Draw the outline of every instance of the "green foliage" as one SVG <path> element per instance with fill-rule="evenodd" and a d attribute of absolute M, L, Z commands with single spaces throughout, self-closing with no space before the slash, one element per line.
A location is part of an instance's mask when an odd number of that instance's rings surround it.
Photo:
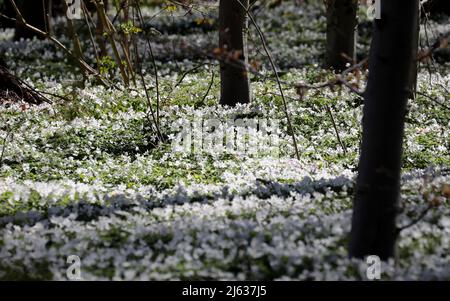
<path fill-rule="evenodd" d="M 128 21 L 128 22 L 120 24 L 120 29 L 127 35 L 137 34 L 143 31 L 142 30 L 142 29 L 138 27 L 135 26 L 132 21 Z"/>
<path fill-rule="evenodd" d="M 109 56 L 103 56 L 100 60 L 100 65 L 99 70 L 102 75 L 109 74 L 114 70 L 117 69 L 117 65 L 113 58 Z"/>

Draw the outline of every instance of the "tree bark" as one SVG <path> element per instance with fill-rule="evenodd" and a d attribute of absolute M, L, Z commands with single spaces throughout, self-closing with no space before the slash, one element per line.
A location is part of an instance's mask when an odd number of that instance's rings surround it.
<path fill-rule="evenodd" d="M 331 67 L 337 71 L 342 71 L 346 69 L 346 63 L 354 63 L 356 54 L 355 47 L 356 28 L 357 24 L 356 15 L 358 7 L 358 4 L 357 0 L 325 0 L 327 12 L 327 32 L 326 61 L 327 67 Z"/>
<path fill-rule="evenodd" d="M 349 249 L 349 256 L 360 258 L 367 255 L 377 255 L 383 260 L 394 256 L 395 244 L 397 233 L 395 222 L 396 218 L 400 187 L 400 177 L 403 135 L 410 76 L 412 67 L 413 55 L 413 41 L 418 21 L 419 0 L 382 0 L 381 19 L 375 21 L 372 43 L 370 52 L 369 77 L 365 100 L 363 126 L 363 139 L 353 212 L 352 227 Z"/>
<path fill-rule="evenodd" d="M 409 91 L 410 89 L 409 98 L 411 99 L 415 99 L 415 93 L 417 89 L 417 80 L 419 64 L 418 59 L 417 61 L 418 55 L 420 35 L 420 7 L 418 8 L 416 17 L 417 21 L 417 24 L 415 25 L 413 38 L 412 41 L 412 45 L 411 49 L 413 58 L 411 62 L 412 66 L 411 67 L 409 82 Z"/>
<path fill-rule="evenodd" d="M 248 66 L 247 39 L 247 21 L 246 12 L 238 0 L 220 0 L 219 9 L 219 47 L 221 50 L 220 71 L 221 79 L 221 93 L 220 104 L 233 106 L 239 103 L 249 103 L 251 99 L 250 90 L 250 86 L 247 67 Z M 249 0 L 239 0 L 244 6 L 248 8 Z"/>

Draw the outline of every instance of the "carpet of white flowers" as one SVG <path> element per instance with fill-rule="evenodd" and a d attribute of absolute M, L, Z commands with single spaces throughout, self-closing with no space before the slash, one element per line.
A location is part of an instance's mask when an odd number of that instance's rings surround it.
<path fill-rule="evenodd" d="M 346 90 L 311 92 L 300 102 L 295 89 L 285 86 L 301 159 L 296 159 L 276 85 L 271 79 L 271 70 L 264 71 L 268 78 L 252 78 L 253 104 L 226 109 L 217 104 L 220 85 L 216 65 L 206 65 L 186 75 L 176 89 L 171 89 L 181 76 L 177 68 L 187 70 L 197 65 L 191 58 L 176 64 L 171 61 L 158 61 L 161 78 L 161 130 L 168 141 L 158 142 L 146 117 L 147 105 L 141 84 L 130 90 L 91 85 L 76 89 L 77 75 L 70 71 L 62 54 L 46 41 L 9 41 L 11 32 L 2 32 L 0 46 L 10 58 L 10 68 L 40 90 L 71 97 L 71 101 L 52 99 L 54 103 L 35 106 L 14 102 L 0 104 L 0 235 L 0 279 L 38 279 L 66 280 L 67 256 L 76 255 L 81 259 L 82 278 L 86 280 L 250 280 L 343 280 L 366 279 L 367 262 L 348 258 L 347 249 L 351 221 L 352 201 L 361 139 L 362 99 Z M 404 144 L 403 172 L 398 227 L 407 226 L 399 235 L 396 258 L 382 265 L 382 279 L 431 280 L 450 280 L 450 112 L 427 97 L 419 95 L 416 100 L 409 102 Z M 266 119 L 279 121 L 280 152 L 278 159 L 266 154 L 232 150 L 221 152 L 206 148 L 196 153 L 175 151 L 171 142 L 176 137 L 181 122 L 195 117 L 227 119 Z M 274 45 L 276 57 L 282 66 L 305 53 L 318 60 L 319 46 L 291 48 L 289 43 L 302 45 L 303 39 L 324 39 L 316 31 L 324 22 L 320 17 L 298 31 L 291 29 L 307 17 L 293 18 L 290 5 L 283 5 L 272 14 L 288 16 L 281 32 L 269 30 L 278 24 L 267 15 L 259 16 L 271 39 L 278 35 L 286 45 Z M 450 67 L 448 63 L 430 75 L 425 68 L 419 75 L 419 90 L 441 103 L 449 106 Z M 315 65 L 295 66 L 282 74 L 283 81 L 315 83 L 330 75 Z M 166 42 L 181 37 L 176 33 L 161 33 L 161 54 Z M 156 97 L 154 76 L 147 74 L 146 80 L 152 99 Z M 182 35 L 185 40 L 202 41 L 198 32 Z M 17 59 L 18 50 L 33 58 L 29 64 Z M 217 72 L 210 93 L 204 97 L 210 84 L 211 72 Z M 346 153 L 337 139 L 333 118 Z"/>

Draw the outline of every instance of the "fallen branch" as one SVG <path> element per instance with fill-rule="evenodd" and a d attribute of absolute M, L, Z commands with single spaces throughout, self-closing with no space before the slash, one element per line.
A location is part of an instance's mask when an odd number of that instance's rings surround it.
<path fill-rule="evenodd" d="M 51 103 L 51 101 L 25 82 L 16 76 L 11 73 L 7 68 L 0 63 L 0 86 L 2 92 L 8 91 L 10 92 L 14 92 L 17 97 L 21 97 L 25 102 L 33 104 L 40 104 L 44 102 Z"/>

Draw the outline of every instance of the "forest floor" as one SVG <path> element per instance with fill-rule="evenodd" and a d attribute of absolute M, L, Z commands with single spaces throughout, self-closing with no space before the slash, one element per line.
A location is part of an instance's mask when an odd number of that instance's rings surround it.
<path fill-rule="evenodd" d="M 284 84 L 301 160 L 296 159 L 277 87 L 255 34 L 251 34 L 251 61 L 261 64 L 261 76 L 252 76 L 253 104 L 227 108 L 217 105 L 220 87 L 217 62 L 202 58 L 195 49 L 207 50 L 215 47 L 215 14 L 211 11 L 206 23 L 203 16 L 194 15 L 181 18 L 165 13 L 149 21 L 149 33 L 155 52 L 161 94 L 160 127 L 167 141 L 161 144 L 152 132 L 147 117 L 147 103 L 140 80 L 134 89 L 98 86 L 87 83 L 83 88 L 79 73 L 50 42 L 40 40 L 12 42 L 10 30 L 0 34 L 0 51 L 4 51 L 11 70 L 38 90 L 66 96 L 66 101 L 50 96 L 52 104 L 30 105 L 2 99 L 0 110 L 0 279 L 66 279 L 67 256 L 79 255 L 83 279 L 145 280 L 192 279 L 296 279 L 323 280 L 366 279 L 366 261 L 348 259 L 347 250 L 351 219 L 352 200 L 361 136 L 362 98 L 343 89 L 308 92 L 301 102 L 294 87 Z M 396 259 L 382 265 L 382 279 L 450 279 L 450 200 L 449 110 L 450 63 L 443 61 L 420 70 L 417 99 L 409 102 L 404 144 L 403 172 L 398 226 L 413 224 L 399 233 Z M 266 34 L 284 82 L 318 83 L 331 77 L 330 72 L 321 68 L 325 22 L 323 11 L 313 4 L 300 10 L 287 3 L 267 12 L 261 11 L 256 18 Z M 183 122 L 199 119 L 225 121 L 239 119 L 273 122 L 273 139 L 253 131 L 264 143 L 278 143 L 278 153 L 264 145 L 256 150 L 204 147 L 188 152 L 175 142 Z M 360 58 L 367 56 L 367 22 L 361 25 L 358 53 Z M 432 37 L 449 30 L 450 25 L 440 21 L 428 21 Z M 155 78 L 149 70 L 145 77 L 152 101 L 156 99 Z M 104 73 L 118 74 L 116 68 L 105 60 Z M 69 45 L 61 25 L 56 36 Z M 220 139 L 219 131 L 210 130 L 209 139 Z M 88 59 L 93 61 L 93 52 L 85 45 Z M 185 71 L 201 66 L 183 76 Z M 147 70 L 152 69 L 147 57 Z"/>

